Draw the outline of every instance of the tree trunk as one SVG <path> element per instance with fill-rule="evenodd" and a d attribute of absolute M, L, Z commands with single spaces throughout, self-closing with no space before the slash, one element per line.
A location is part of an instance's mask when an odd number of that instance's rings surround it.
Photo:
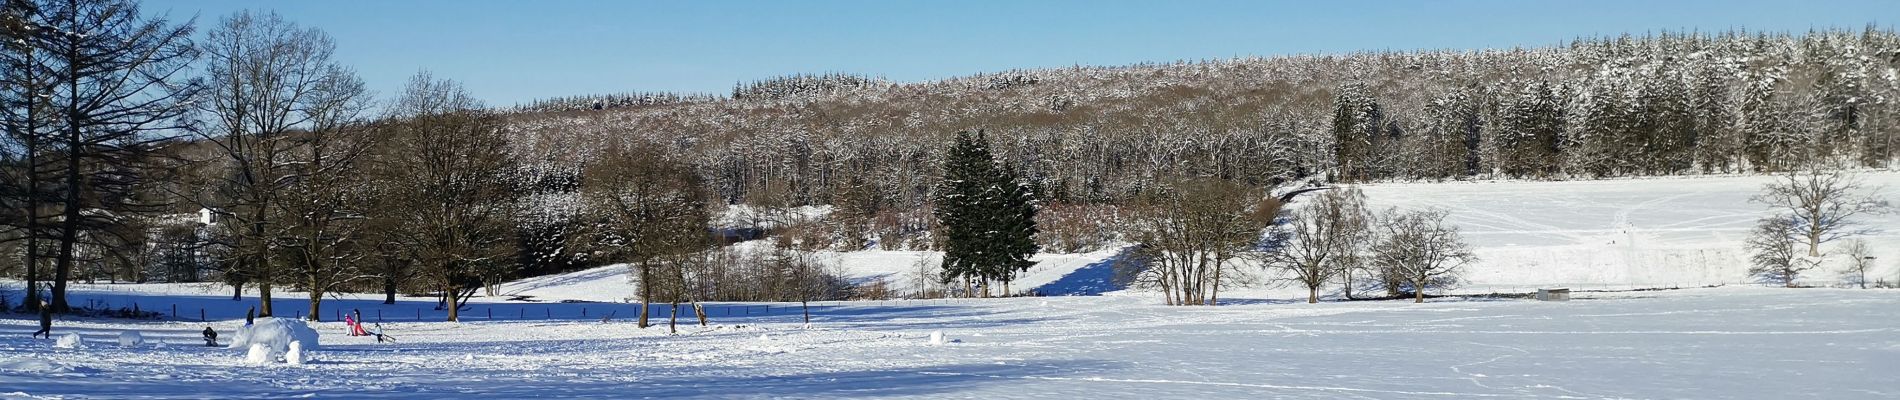
<path fill-rule="evenodd" d="M 1224 262 L 1222 257 L 1216 257 L 1214 267 L 1213 279 L 1210 283 L 1210 287 L 1207 305 L 1214 306 L 1218 306 L 1218 292 L 1222 276 L 1224 270 L 1223 265 Z"/>
<path fill-rule="evenodd" d="M 446 286 L 444 291 L 448 305 L 447 321 L 451 322 L 455 322 L 459 321 L 459 308 L 458 304 L 459 289 L 452 284 Z"/>
<path fill-rule="evenodd" d="M 1415 286 L 1413 287 L 1415 300 L 1415 303 L 1422 303 L 1424 298 L 1425 279 L 1422 278 L 1412 284 Z"/>
<path fill-rule="evenodd" d="M 260 280 L 257 285 L 260 291 L 259 299 L 260 303 L 259 311 L 261 316 L 273 316 L 272 301 L 270 286 L 269 280 Z"/>
<path fill-rule="evenodd" d="M 1351 300 L 1355 299 L 1352 293 L 1353 283 L 1351 271 L 1352 272 L 1351 268 L 1345 268 L 1341 270 L 1343 290 L 1343 295 L 1347 300 Z"/>
<path fill-rule="evenodd" d="M 803 312 L 803 318 L 806 325 L 810 324 L 810 317 L 809 306 L 808 301 L 801 300 L 801 305 Z"/>
<path fill-rule="evenodd" d="M 1317 286 L 1309 286 L 1309 291 L 1308 304 L 1316 304 L 1318 299 L 1317 294 Z"/>
<path fill-rule="evenodd" d="M 37 235 L 38 226 L 35 222 L 37 214 L 36 210 L 28 216 L 27 243 L 27 249 L 23 264 L 25 268 L 26 290 L 23 308 L 30 311 L 38 311 L 40 304 L 39 277 L 37 268 L 38 258 L 37 250 L 38 246 Z M 30 188 L 29 193 L 34 192 Z"/>
<path fill-rule="evenodd" d="M 242 293 L 243 282 L 236 282 L 232 284 L 234 289 L 234 293 L 232 299 L 234 301 L 242 301 L 241 297 Z"/>
<path fill-rule="evenodd" d="M 677 317 L 679 312 L 678 301 L 671 302 L 671 310 L 669 314 L 669 334 L 677 334 Z"/>
<path fill-rule="evenodd" d="M 50 294 L 52 298 L 51 307 L 53 312 L 63 313 L 71 310 L 66 296 L 67 282 L 70 278 L 73 261 L 74 244 L 77 240 L 76 233 L 76 225 L 79 215 L 77 206 L 69 204 L 64 215 L 66 221 L 62 222 L 59 252 L 56 256 L 53 288 Z M 68 192 L 76 192 L 76 188 Z"/>
<path fill-rule="evenodd" d="M 322 299 L 323 292 L 321 290 L 313 289 L 309 292 L 309 313 L 306 320 L 315 322 L 320 321 L 320 306 Z"/>
<path fill-rule="evenodd" d="M 641 277 L 640 284 L 641 309 L 639 313 L 637 327 L 643 329 L 649 327 L 649 313 L 651 301 L 650 279 L 648 265 L 643 261 L 638 268 Z"/>
<path fill-rule="evenodd" d="M 383 304 L 396 304 L 397 284 L 396 279 L 392 276 L 385 276 L 384 281 L 384 287 L 385 299 Z"/>
<path fill-rule="evenodd" d="M 708 317 L 703 306 L 695 300 L 690 304 L 695 313 L 699 323 L 699 325 L 703 327 L 708 325 Z"/>

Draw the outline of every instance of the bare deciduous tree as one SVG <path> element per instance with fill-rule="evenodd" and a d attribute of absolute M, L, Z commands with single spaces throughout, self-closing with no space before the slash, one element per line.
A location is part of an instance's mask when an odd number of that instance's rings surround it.
<path fill-rule="evenodd" d="M 321 294 L 355 277 L 353 273 L 336 269 L 354 269 L 355 262 L 342 262 L 336 252 L 350 235 L 338 235 L 356 203 L 347 198 L 356 158 L 367 146 L 366 138 L 347 128 L 367 106 L 368 97 L 361 81 L 333 60 L 334 42 L 319 29 L 300 27 L 273 13 L 242 11 L 222 19 L 201 47 L 206 61 L 206 90 L 196 103 L 212 124 L 198 133 L 218 149 L 218 160 L 207 160 L 229 172 L 211 175 L 213 189 L 195 199 L 205 208 L 221 210 L 230 218 L 224 226 L 231 250 L 231 264 L 259 288 L 259 314 L 273 315 L 272 290 L 277 283 L 288 283 L 310 293 L 310 319 L 318 318 Z"/>
<path fill-rule="evenodd" d="M 583 172 L 581 195 L 594 223 L 591 229 L 592 243 L 605 256 L 631 263 L 633 278 L 639 282 L 642 307 L 639 317 L 640 328 L 649 327 L 649 306 L 660 290 L 671 291 L 673 285 L 685 285 L 677 258 L 710 249 L 709 216 L 700 180 L 689 165 L 671 158 L 657 149 L 620 145 L 607 150 Z"/>
<path fill-rule="evenodd" d="M 1373 263 L 1402 279 L 1413 291 L 1415 302 L 1423 303 L 1425 289 L 1434 286 L 1443 286 L 1455 283 L 1462 271 L 1462 266 L 1478 260 L 1462 239 L 1457 228 L 1445 222 L 1448 212 L 1441 210 L 1400 211 L 1392 208 L 1380 220 L 1379 236 L 1371 250 Z"/>
<path fill-rule="evenodd" d="M 1849 268 L 1842 272 L 1843 277 L 1851 284 L 1863 289 L 1867 289 L 1867 274 L 1874 266 L 1873 251 L 1865 240 L 1856 238 L 1848 241 L 1842 246 L 1841 251 L 1850 261 Z"/>
<path fill-rule="evenodd" d="M 1364 209 L 1364 195 L 1355 186 L 1325 191 L 1313 197 L 1311 204 L 1293 213 L 1283 230 L 1286 239 L 1271 260 L 1270 266 L 1277 268 L 1292 276 L 1294 281 L 1309 290 L 1308 303 L 1317 303 L 1319 289 L 1334 279 L 1349 273 L 1351 261 L 1361 249 L 1370 216 Z"/>
<path fill-rule="evenodd" d="M 512 216 L 516 202 L 509 180 L 516 168 L 499 117 L 486 110 L 454 81 L 438 80 L 425 72 L 413 77 L 393 110 L 392 120 L 382 132 L 382 143 L 376 155 L 375 179 L 380 182 L 377 195 L 383 197 L 386 205 L 375 210 L 398 250 L 412 252 L 415 277 L 422 278 L 422 284 L 441 291 L 449 321 L 457 321 L 462 303 L 480 287 L 480 270 L 495 264 L 512 264 Z"/>
<path fill-rule="evenodd" d="M 1795 248 L 1800 244 L 1800 226 L 1790 217 L 1777 215 L 1759 220 L 1746 242 L 1746 246 L 1752 251 L 1750 274 L 1765 282 L 1781 284 L 1787 287 L 1794 287 L 1799 275 L 1812 266 L 1800 258 Z"/>
<path fill-rule="evenodd" d="M 1855 218 L 1864 215 L 1887 213 L 1891 208 L 1888 203 L 1865 193 L 1869 191 L 1859 177 L 1845 171 L 1811 168 L 1789 173 L 1764 186 L 1761 193 L 1751 199 L 1755 202 L 1765 204 L 1784 214 L 1790 223 L 1794 224 L 1811 257 L 1821 256 L 1820 245 L 1847 237 L 1868 233 Z"/>
<path fill-rule="evenodd" d="M 1264 195 L 1264 191 L 1231 181 L 1209 178 L 1176 180 L 1170 187 L 1147 197 L 1134 210 L 1127 237 L 1143 245 L 1137 253 L 1149 261 L 1149 267 L 1144 273 L 1144 279 L 1162 288 L 1167 305 L 1213 305 L 1217 303 L 1219 287 L 1236 262 L 1258 253 L 1263 231 L 1278 212 L 1279 202 Z"/>

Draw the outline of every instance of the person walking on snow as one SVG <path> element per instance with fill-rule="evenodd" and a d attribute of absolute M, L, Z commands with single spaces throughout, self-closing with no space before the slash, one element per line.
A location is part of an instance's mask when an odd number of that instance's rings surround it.
<path fill-rule="evenodd" d="M 364 321 L 361 315 L 360 309 L 353 309 L 353 313 L 354 319 L 351 325 L 352 327 L 351 336 L 369 336 L 369 334 L 363 325 Z"/>
<path fill-rule="evenodd" d="M 348 329 L 348 336 L 360 336 L 356 333 L 359 329 L 359 323 L 351 314 L 344 314 L 344 320 Z"/>
<path fill-rule="evenodd" d="M 247 310 L 245 327 L 253 326 L 255 315 L 255 307 L 251 307 L 251 308 Z"/>
<path fill-rule="evenodd" d="M 218 334 L 210 326 L 206 326 L 202 333 L 207 347 L 213 347 L 217 346 L 217 342 L 216 342 Z"/>
<path fill-rule="evenodd" d="M 49 304 L 42 300 L 39 307 L 40 313 L 40 330 L 34 333 L 32 337 L 37 338 L 42 335 L 49 339 L 51 338 L 50 330 L 52 326 L 52 311 Z"/>

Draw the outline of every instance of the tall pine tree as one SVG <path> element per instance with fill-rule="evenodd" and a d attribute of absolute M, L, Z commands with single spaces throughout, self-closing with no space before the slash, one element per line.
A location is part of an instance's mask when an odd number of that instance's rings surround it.
<path fill-rule="evenodd" d="M 962 279 L 967 293 L 975 293 L 973 285 L 982 284 L 982 294 L 989 295 L 990 282 L 1000 282 L 1007 286 L 1017 273 L 1026 270 L 1035 263 L 1029 259 L 1038 249 L 1033 239 L 1037 231 L 1035 223 L 1035 192 L 1030 186 L 1020 183 L 1014 171 L 1003 169 L 994 161 L 982 131 L 974 133 L 959 132 L 952 147 L 946 154 L 943 178 L 934 197 L 935 209 L 944 239 L 943 282 L 948 283 Z"/>

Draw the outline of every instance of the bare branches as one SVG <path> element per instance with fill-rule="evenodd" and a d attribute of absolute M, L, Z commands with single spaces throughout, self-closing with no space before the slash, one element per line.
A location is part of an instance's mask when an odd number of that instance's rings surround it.
<path fill-rule="evenodd" d="M 1255 255 L 1262 239 L 1262 232 L 1278 213 L 1279 203 L 1259 190 L 1234 182 L 1210 178 L 1192 178 L 1178 181 L 1160 192 L 1144 198 L 1140 205 L 1134 207 L 1127 237 L 1142 246 L 1138 253 L 1150 263 L 1142 279 L 1161 287 L 1168 305 L 1214 305 L 1218 299 L 1218 290 L 1223 279 L 1232 279 L 1230 272 L 1235 263 Z"/>
<path fill-rule="evenodd" d="M 1270 259 L 1269 267 L 1279 269 L 1291 276 L 1293 280 L 1309 290 L 1308 303 L 1317 303 L 1319 289 L 1335 279 L 1348 276 L 1356 267 L 1358 255 L 1364 248 L 1372 216 L 1365 208 L 1363 193 L 1355 186 L 1324 191 L 1313 197 L 1311 203 L 1293 213 L 1279 230 L 1284 237 Z M 1347 278 L 1348 287 L 1353 283 Z"/>
<path fill-rule="evenodd" d="M 1875 215 L 1890 212 L 1892 208 L 1888 202 L 1866 194 L 1879 191 L 1866 188 L 1860 178 L 1848 172 L 1815 168 L 1810 168 L 1782 175 L 1774 182 L 1764 185 L 1762 192 L 1750 200 L 1769 206 L 1793 224 L 1806 245 L 1809 257 L 1821 256 L 1820 245 L 1848 237 L 1869 233 L 1870 229 L 1860 225 L 1856 218 L 1865 215 Z"/>
<path fill-rule="evenodd" d="M 1381 217 L 1379 235 L 1371 251 L 1373 264 L 1408 284 L 1417 302 L 1423 302 L 1425 290 L 1429 287 L 1450 285 L 1456 283 L 1464 265 L 1477 261 L 1468 244 L 1464 243 L 1456 227 L 1445 222 L 1448 212 L 1441 210 L 1401 211 L 1391 208 Z"/>

